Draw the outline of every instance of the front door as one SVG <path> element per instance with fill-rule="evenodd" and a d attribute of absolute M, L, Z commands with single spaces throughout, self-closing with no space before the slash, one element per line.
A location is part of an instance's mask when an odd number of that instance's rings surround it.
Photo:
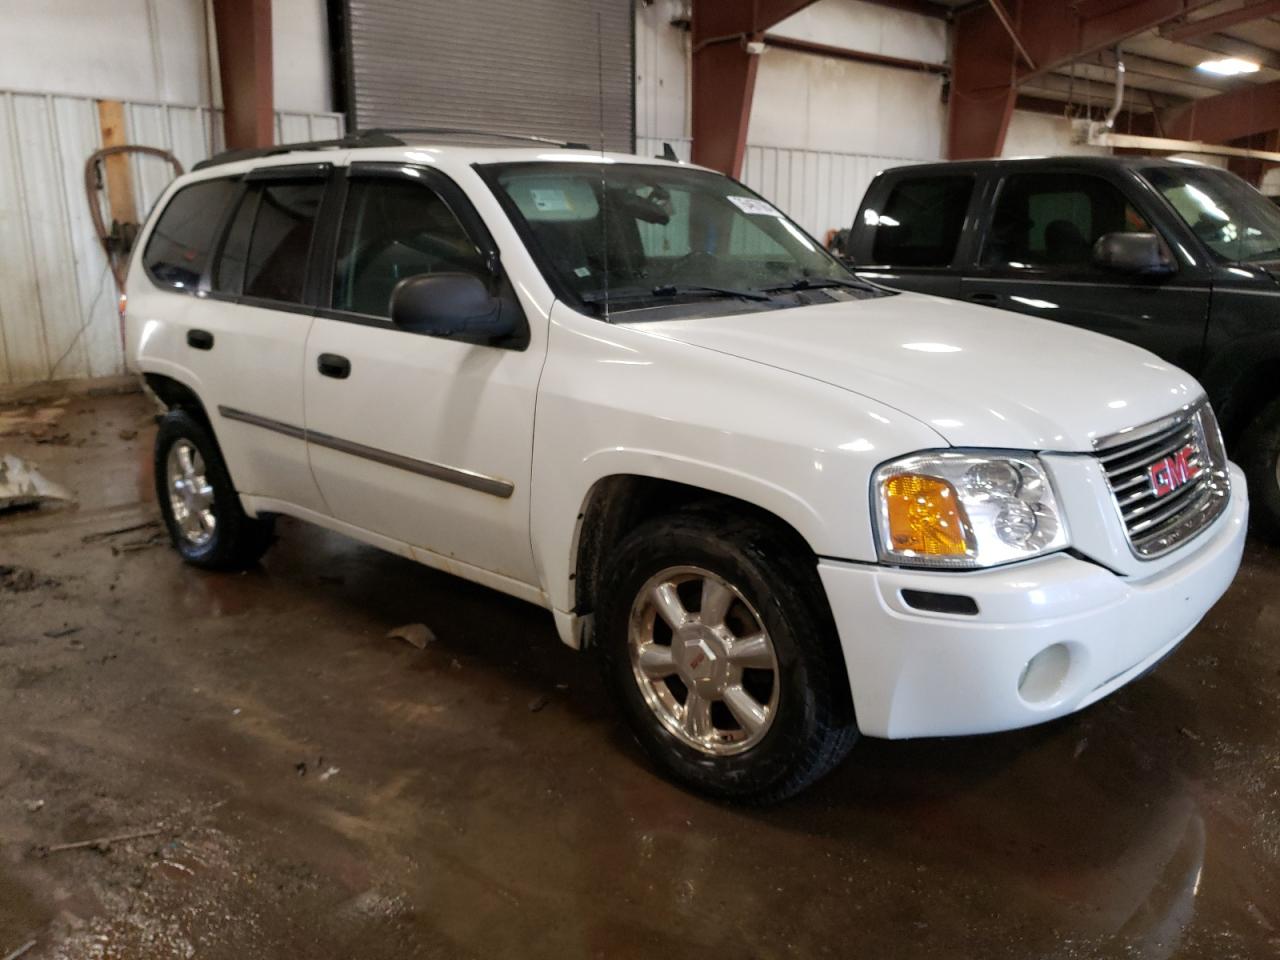
<path fill-rule="evenodd" d="M 1009 175 L 1000 186 L 995 208 L 986 230 L 977 268 L 962 280 L 962 299 L 1074 325 L 1118 338 L 1146 348 L 1179 367 L 1195 372 L 1200 364 L 1210 302 L 1211 280 L 1204 266 L 1187 259 L 1174 244 L 1165 243 L 1178 266 L 1176 273 L 1151 278 L 1118 274 L 1093 264 L 1092 247 L 1103 234 L 1128 231 L 1154 232 L 1150 217 L 1113 181 L 1093 173 L 1036 171 Z"/>
<path fill-rule="evenodd" d="M 354 164 L 346 180 L 328 303 L 314 323 L 307 345 L 304 373 L 307 435 L 313 472 L 332 515 L 339 521 L 435 553 L 437 566 L 455 560 L 529 585 L 536 581 L 529 531 L 529 499 L 535 396 L 545 350 L 545 329 L 535 329 L 520 342 L 495 346 L 438 338 L 395 327 L 389 320 L 391 295 L 397 283 L 408 277 L 436 272 L 471 272 L 515 306 L 515 293 L 501 276 L 491 238 L 459 187 L 435 170 L 398 165 Z"/>

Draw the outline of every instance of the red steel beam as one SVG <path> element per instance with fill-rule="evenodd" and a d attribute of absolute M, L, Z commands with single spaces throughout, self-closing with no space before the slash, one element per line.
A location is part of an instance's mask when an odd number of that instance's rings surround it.
<path fill-rule="evenodd" d="M 225 141 L 228 149 L 252 148 L 270 146 L 274 141 L 273 78 L 271 22 L 271 0 L 214 0 L 213 9 L 224 112 Z"/>
<path fill-rule="evenodd" d="M 741 172 L 759 55 L 747 52 L 747 43 L 761 41 L 765 32 L 786 18 L 812 4 L 816 0 L 693 0 L 691 29 L 692 52 L 692 160 L 737 177 Z"/>
<path fill-rule="evenodd" d="M 954 19 L 948 130 L 948 154 L 952 159 L 999 156 L 1020 81 L 1055 70 L 1074 60 L 1114 46 L 1128 38 L 1185 15 L 1212 0 L 1081 0 L 1077 4 L 1056 0 L 1003 0 L 998 12 L 991 1 L 963 8 Z"/>
<path fill-rule="evenodd" d="M 1181 41 L 1226 29 L 1241 24 L 1268 17 L 1280 12 L 1280 0 L 1259 0 L 1259 2 L 1247 3 L 1242 7 L 1202 19 L 1162 26 L 1159 32 L 1162 37 L 1175 41 Z"/>
<path fill-rule="evenodd" d="M 1171 108 L 1159 116 L 1166 137 L 1222 144 L 1237 139 L 1280 129 L 1280 80 L 1262 84 L 1247 86 Z"/>
<path fill-rule="evenodd" d="M 947 64 L 896 57 L 883 54 L 857 50 L 772 34 L 766 33 L 763 38 L 767 46 L 826 57 L 895 68 L 911 71 L 944 75 L 948 73 Z"/>
<path fill-rule="evenodd" d="M 949 159 L 970 159 L 999 156 L 1016 99 L 1016 75 L 1017 53 L 1012 39 L 990 7 L 968 9 L 957 16 L 952 29 L 952 81 L 948 103 L 947 155 Z"/>

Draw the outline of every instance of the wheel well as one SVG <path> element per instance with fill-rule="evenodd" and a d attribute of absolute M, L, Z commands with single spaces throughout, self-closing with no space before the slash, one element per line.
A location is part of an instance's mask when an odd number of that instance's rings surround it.
<path fill-rule="evenodd" d="M 168 409 L 182 409 L 194 417 L 207 427 L 212 427 L 211 422 L 205 409 L 197 394 L 187 386 L 172 378 L 157 374 L 147 373 L 144 378 L 148 387 Z"/>
<path fill-rule="evenodd" d="M 629 532 L 648 520 L 695 506 L 716 509 L 739 516 L 750 516 L 772 525 L 800 551 L 813 556 L 813 551 L 800 533 L 776 515 L 746 501 L 702 488 L 673 481 L 635 475 L 616 475 L 601 479 L 592 487 L 579 520 L 580 530 L 575 567 L 575 610 L 580 616 L 593 612 L 604 561 L 611 551 Z"/>

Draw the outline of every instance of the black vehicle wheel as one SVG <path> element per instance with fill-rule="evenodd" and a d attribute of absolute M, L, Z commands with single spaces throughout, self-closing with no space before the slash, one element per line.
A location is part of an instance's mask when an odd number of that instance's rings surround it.
<path fill-rule="evenodd" d="M 157 497 L 166 526 L 176 549 L 189 564 L 211 569 L 240 569 L 254 564 L 270 545 L 273 525 L 271 518 L 255 519 L 244 513 L 219 450 L 209 428 L 182 409 L 168 411 L 161 419 L 155 445 L 154 469 Z"/>
<path fill-rule="evenodd" d="M 644 524 L 626 537 L 603 570 L 597 637 L 604 678 L 643 749 L 674 780 L 717 798 L 752 803 L 776 802 L 801 790 L 839 764 L 858 737 L 840 645 L 812 560 L 763 522 L 713 511 L 687 511 Z"/>
<path fill-rule="evenodd" d="M 1248 480 L 1251 505 L 1251 526 L 1274 542 L 1280 543 L 1280 398 L 1267 406 L 1243 434 L 1239 448 Z"/>

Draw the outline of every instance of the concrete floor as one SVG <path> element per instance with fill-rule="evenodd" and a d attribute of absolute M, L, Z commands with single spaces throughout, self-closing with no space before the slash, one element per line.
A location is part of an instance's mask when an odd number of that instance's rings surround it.
<path fill-rule="evenodd" d="M 103 537 L 104 532 L 151 521 L 148 402 L 136 394 L 0 413 L 0 451 L 30 457 L 80 495 L 77 509 L 0 517 L 0 568 L 0 607 L 0 958 L 34 939 L 28 958 L 687 957 L 700 950 L 726 957 L 1276 957 L 1280 942 L 1280 552 L 1253 542 L 1231 593 L 1157 672 L 1080 715 L 1024 732 L 947 741 L 861 743 L 841 770 L 796 800 L 766 811 L 719 807 L 666 784 L 646 766 L 601 694 L 590 659 L 560 646 L 545 612 L 292 521 L 258 571 L 216 576 L 184 567 L 150 527 Z M 45 852 L 54 844 L 155 829 L 155 835 L 98 849 Z M 384 636 L 392 626 L 422 621 L 438 636 L 424 651 Z"/>

